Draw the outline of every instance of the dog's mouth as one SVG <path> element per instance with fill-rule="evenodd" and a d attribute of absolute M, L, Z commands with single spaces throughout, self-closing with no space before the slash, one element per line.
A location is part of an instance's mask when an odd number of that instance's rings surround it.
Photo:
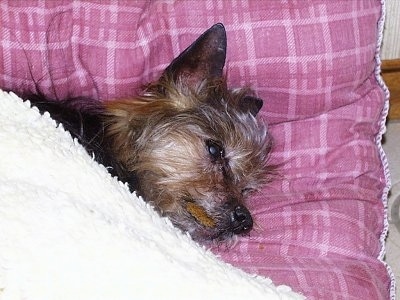
<path fill-rule="evenodd" d="M 239 235 L 249 233 L 253 227 L 253 219 L 250 213 L 246 207 L 242 205 L 236 205 L 229 209 L 225 210 L 223 214 L 217 212 L 216 217 L 211 216 L 203 207 L 193 202 L 187 202 L 186 209 L 194 220 L 199 226 L 193 230 L 187 230 L 195 240 L 224 240 L 233 236 L 234 235 Z"/>

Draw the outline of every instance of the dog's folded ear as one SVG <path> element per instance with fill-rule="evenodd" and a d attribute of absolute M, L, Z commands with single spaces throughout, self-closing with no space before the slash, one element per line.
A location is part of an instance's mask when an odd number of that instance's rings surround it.
<path fill-rule="evenodd" d="M 247 113 L 249 113 L 253 115 L 254 116 L 258 115 L 257 114 L 261 109 L 263 105 L 263 100 L 259 98 L 252 96 L 244 96 L 239 102 L 239 109 Z"/>
<path fill-rule="evenodd" d="M 204 80 L 213 80 L 222 78 L 223 74 L 223 68 L 225 63 L 227 42 L 225 27 L 220 23 L 214 25 L 205 32 L 193 43 L 176 58 L 172 62 L 165 70 L 161 78 L 166 77 L 176 82 L 179 80 L 184 84 L 196 89 Z"/>

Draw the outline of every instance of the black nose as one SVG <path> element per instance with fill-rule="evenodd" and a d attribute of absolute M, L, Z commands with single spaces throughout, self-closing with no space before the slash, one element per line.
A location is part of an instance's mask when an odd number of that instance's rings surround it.
<path fill-rule="evenodd" d="M 231 213 L 231 227 L 234 234 L 238 234 L 245 233 L 249 232 L 252 229 L 253 225 L 253 220 L 250 213 L 247 209 L 247 208 L 241 205 L 237 205 Z"/>

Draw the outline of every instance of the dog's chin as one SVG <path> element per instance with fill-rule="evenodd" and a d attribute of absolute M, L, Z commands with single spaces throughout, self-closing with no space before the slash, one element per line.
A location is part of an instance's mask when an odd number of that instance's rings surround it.
<path fill-rule="evenodd" d="M 190 235 L 192 239 L 200 244 L 208 246 L 215 245 L 223 244 L 230 245 L 232 241 L 236 239 L 237 235 L 230 230 L 225 228 L 210 228 L 202 226 L 196 223 L 195 225 L 190 228 L 182 228 L 182 230 L 186 232 Z"/>
<path fill-rule="evenodd" d="M 233 248 L 236 244 L 238 240 L 239 235 L 237 235 L 231 232 L 223 232 L 211 233 L 208 231 L 197 230 L 194 232 L 190 233 L 190 235 L 194 241 L 208 248 L 213 249 L 228 249 Z"/>

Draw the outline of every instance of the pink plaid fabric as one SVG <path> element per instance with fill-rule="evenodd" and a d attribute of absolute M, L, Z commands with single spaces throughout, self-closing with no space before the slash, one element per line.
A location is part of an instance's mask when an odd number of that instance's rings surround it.
<path fill-rule="evenodd" d="M 394 296 L 394 284 L 383 260 L 383 241 L 386 231 L 385 204 L 388 186 L 388 176 L 380 143 L 387 106 L 384 88 L 377 81 L 376 57 L 382 26 L 378 26 L 382 5 L 378 0 L 342 1 L 305 0 L 269 1 L 124 1 L 21 1 L 0 1 L 0 88 L 18 91 L 35 89 L 31 75 L 47 95 L 60 98 L 81 95 L 93 97 L 100 100 L 134 95 L 141 85 L 156 78 L 171 60 L 214 23 L 223 22 L 227 29 L 228 41 L 227 72 L 231 87 L 249 83 L 266 102 L 261 113 L 269 123 L 275 144 L 270 163 L 279 165 L 279 176 L 248 204 L 255 216 L 256 228 L 249 237 L 241 238 L 233 249 L 214 249 L 223 259 L 247 271 L 268 276 L 277 284 L 286 284 L 311 299 L 387 299 Z"/>

